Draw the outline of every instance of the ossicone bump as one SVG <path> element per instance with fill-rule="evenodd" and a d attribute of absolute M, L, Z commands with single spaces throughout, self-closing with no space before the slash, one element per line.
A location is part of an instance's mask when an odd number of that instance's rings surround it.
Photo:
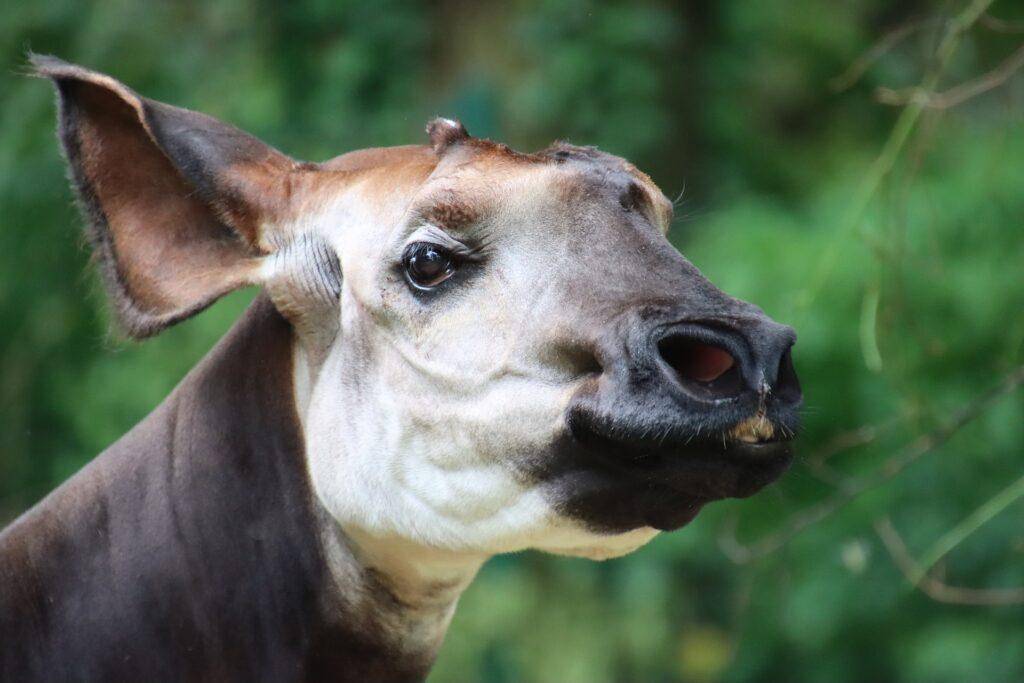
<path fill-rule="evenodd" d="M 440 117 L 432 120 L 427 124 L 426 128 L 434 153 L 441 154 L 450 146 L 469 139 L 469 134 L 460 121 Z"/>

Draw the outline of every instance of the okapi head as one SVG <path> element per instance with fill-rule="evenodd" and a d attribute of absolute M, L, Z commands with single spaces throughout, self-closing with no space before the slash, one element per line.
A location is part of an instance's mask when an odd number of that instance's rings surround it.
<path fill-rule="evenodd" d="M 363 562 L 400 574 L 412 558 L 466 558 L 475 568 L 489 555 L 529 548 L 595 558 L 619 556 L 692 519 L 709 500 L 750 495 L 779 476 L 790 462 L 788 442 L 796 431 L 801 392 L 790 356 L 795 332 L 716 288 L 666 240 L 674 208 L 648 176 L 620 157 L 562 142 L 530 155 L 472 136 L 457 122 L 440 118 L 428 124 L 429 145 L 362 150 L 322 163 L 297 162 L 249 135 L 201 114 L 146 99 L 108 76 L 39 56 L 34 67 L 56 83 L 60 96 L 60 135 L 89 224 L 89 235 L 120 323 L 131 337 L 148 337 L 198 312 L 237 287 L 259 285 L 293 329 L 293 389 L 308 474 L 318 504 Z"/>

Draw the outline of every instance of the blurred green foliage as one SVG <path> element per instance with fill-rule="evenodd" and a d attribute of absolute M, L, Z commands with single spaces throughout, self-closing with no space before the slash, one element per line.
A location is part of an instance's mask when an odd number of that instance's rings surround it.
<path fill-rule="evenodd" d="M 422 141 L 422 124 L 434 113 L 460 117 L 470 130 L 531 150 L 558 138 L 599 146 L 637 161 L 673 198 L 685 189 L 673 238 L 715 283 L 798 328 L 797 363 L 806 389 L 806 427 L 800 461 L 782 482 L 751 500 L 716 503 L 689 527 L 621 560 L 597 563 L 526 554 L 492 560 L 465 596 L 431 680 L 460 681 L 1024 681 L 1024 606 L 961 606 L 934 600 L 905 581 L 872 525 L 888 516 L 915 557 L 1024 471 L 1024 395 L 1009 391 L 891 481 L 869 490 L 766 555 L 745 562 L 732 534 L 746 543 L 786 526 L 793 515 L 881 467 L 915 439 L 927 436 L 1024 362 L 1024 76 L 948 110 L 926 109 L 862 215 L 849 215 L 900 110 L 875 101 L 875 87 L 904 88 L 922 81 L 949 18 L 966 2 L 789 0 L 700 2 L 529 0 L 503 3 L 322 0 L 179 2 L 6 2 L 0 27 L 0 327 L 0 520 L 8 520 L 44 495 L 150 411 L 225 330 L 253 295 L 245 291 L 145 345 L 125 344 L 110 335 L 54 140 L 52 94 L 48 85 L 18 76 L 26 49 L 55 54 L 113 74 L 151 97 L 202 110 L 244 127 L 298 158 L 323 159 L 353 148 Z M 990 588 L 1024 586 L 1024 504 L 1017 500 L 955 547 L 935 570 L 950 584 Z M 985 16 L 965 33 L 940 82 L 943 89 L 987 73 L 1022 44 L 1021 29 Z M 908 28 L 851 87 L 837 91 L 834 80 L 890 28 Z M 1022 3 L 999 0 L 990 9 L 999 20 L 1024 22 Z"/>

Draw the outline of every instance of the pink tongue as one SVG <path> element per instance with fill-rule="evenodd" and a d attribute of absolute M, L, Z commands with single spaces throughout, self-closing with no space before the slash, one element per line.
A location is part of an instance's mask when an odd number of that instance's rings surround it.
<path fill-rule="evenodd" d="M 710 382 L 718 378 L 734 366 L 734 359 L 729 353 L 717 347 L 698 343 L 691 348 L 689 360 L 686 374 L 691 378 L 700 382 Z"/>

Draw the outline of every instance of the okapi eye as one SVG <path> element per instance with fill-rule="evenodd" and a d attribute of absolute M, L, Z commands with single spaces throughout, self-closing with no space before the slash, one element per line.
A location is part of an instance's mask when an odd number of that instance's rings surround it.
<path fill-rule="evenodd" d="M 434 244 L 423 242 L 418 242 L 409 245 L 406 249 L 403 258 L 403 264 L 408 277 L 415 286 L 422 288 L 432 288 L 450 277 L 455 269 L 453 255 L 444 248 Z"/>

